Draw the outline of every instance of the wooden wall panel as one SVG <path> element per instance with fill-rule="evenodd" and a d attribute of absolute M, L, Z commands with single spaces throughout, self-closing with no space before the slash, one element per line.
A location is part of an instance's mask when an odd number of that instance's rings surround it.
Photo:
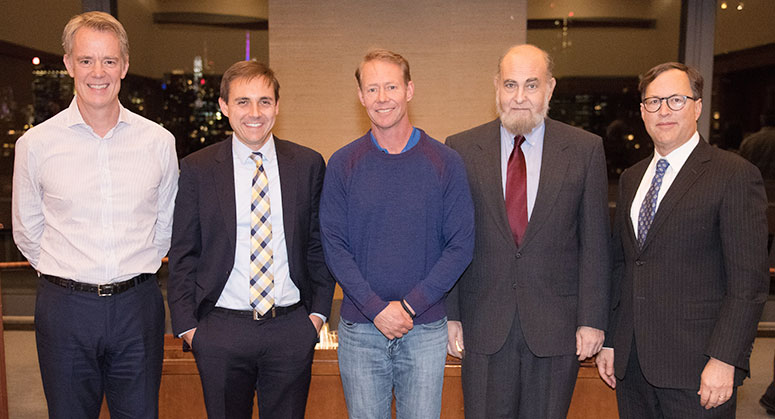
<path fill-rule="evenodd" d="M 409 59 L 416 94 L 409 107 L 412 123 L 440 141 L 449 135 L 491 120 L 495 115 L 493 78 L 500 55 L 511 45 L 525 42 L 527 0 L 485 0 L 474 2 L 461 2 L 401 0 L 378 2 L 351 0 L 334 0 L 322 2 L 314 0 L 269 0 L 269 64 L 276 72 L 281 85 L 280 113 L 274 131 L 277 135 L 314 148 L 327 158 L 337 149 L 362 135 L 369 127 L 369 121 L 357 97 L 354 71 L 367 50 L 375 46 L 394 50 Z"/>

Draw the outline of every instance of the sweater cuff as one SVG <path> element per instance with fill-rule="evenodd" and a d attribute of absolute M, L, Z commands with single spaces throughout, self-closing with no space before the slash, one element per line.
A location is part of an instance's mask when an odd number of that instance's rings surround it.
<path fill-rule="evenodd" d="M 364 305 L 361 311 L 369 320 L 373 322 L 375 317 L 388 306 L 388 302 L 384 301 L 378 296 L 375 293 Z"/>

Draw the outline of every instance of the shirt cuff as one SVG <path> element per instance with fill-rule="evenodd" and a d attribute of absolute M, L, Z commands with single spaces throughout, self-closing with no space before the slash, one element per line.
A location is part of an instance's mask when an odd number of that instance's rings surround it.
<path fill-rule="evenodd" d="M 319 313 L 311 313 L 311 315 L 313 315 L 322 319 L 324 324 L 325 323 L 327 322 L 327 317 Z"/>
<path fill-rule="evenodd" d="M 189 329 L 181 333 L 176 337 L 180 338 L 184 337 L 182 336 L 184 335 L 190 331 L 195 329 L 197 328 L 192 328 L 190 329 Z"/>

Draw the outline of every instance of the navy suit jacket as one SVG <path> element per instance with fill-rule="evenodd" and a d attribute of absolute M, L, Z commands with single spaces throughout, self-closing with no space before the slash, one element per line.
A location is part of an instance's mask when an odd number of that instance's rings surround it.
<path fill-rule="evenodd" d="M 701 372 L 711 356 L 737 368 L 735 383 L 739 386 L 748 371 L 750 354 L 768 290 L 766 197 L 761 176 L 757 168 L 737 155 L 715 148 L 700 139 L 660 203 L 642 249 L 638 246 L 630 215 L 633 200 L 652 157 L 646 158 L 621 174 L 612 245 L 614 263 L 611 323 L 605 345 L 614 348 L 615 373 L 620 380 L 624 377 L 634 338 L 642 372 L 651 385 L 667 388 L 699 389 Z"/>
<path fill-rule="evenodd" d="M 174 335 L 178 335 L 197 326 L 199 320 L 214 308 L 233 268 L 236 242 L 236 215 L 234 177 L 231 138 L 190 154 L 181 161 L 181 170 L 174 214 L 172 240 L 169 256 L 168 298 Z M 320 154 L 308 148 L 275 138 L 281 188 L 285 235 L 291 280 L 300 291 L 301 301 L 309 313 L 314 312 L 329 316 L 335 283 L 325 264 L 321 245 L 318 215 L 319 202 L 326 164 Z"/>

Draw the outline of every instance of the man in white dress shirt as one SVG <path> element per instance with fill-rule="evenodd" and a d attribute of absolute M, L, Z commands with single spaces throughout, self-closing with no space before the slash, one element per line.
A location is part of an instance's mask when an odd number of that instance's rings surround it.
<path fill-rule="evenodd" d="M 160 126 L 125 109 L 118 100 L 121 80 L 126 76 L 129 64 L 127 35 L 119 21 L 104 12 L 90 12 L 73 17 L 63 31 L 64 63 L 75 84 L 76 95 L 68 108 L 30 130 L 17 141 L 13 183 L 13 235 L 17 246 L 40 275 L 35 311 L 36 340 L 43 384 L 50 417 L 97 418 L 105 396 L 112 417 L 149 418 L 158 416 L 158 400 L 163 352 L 164 306 L 156 275 L 170 244 L 174 198 L 177 190 L 178 167 L 173 136 Z"/>

